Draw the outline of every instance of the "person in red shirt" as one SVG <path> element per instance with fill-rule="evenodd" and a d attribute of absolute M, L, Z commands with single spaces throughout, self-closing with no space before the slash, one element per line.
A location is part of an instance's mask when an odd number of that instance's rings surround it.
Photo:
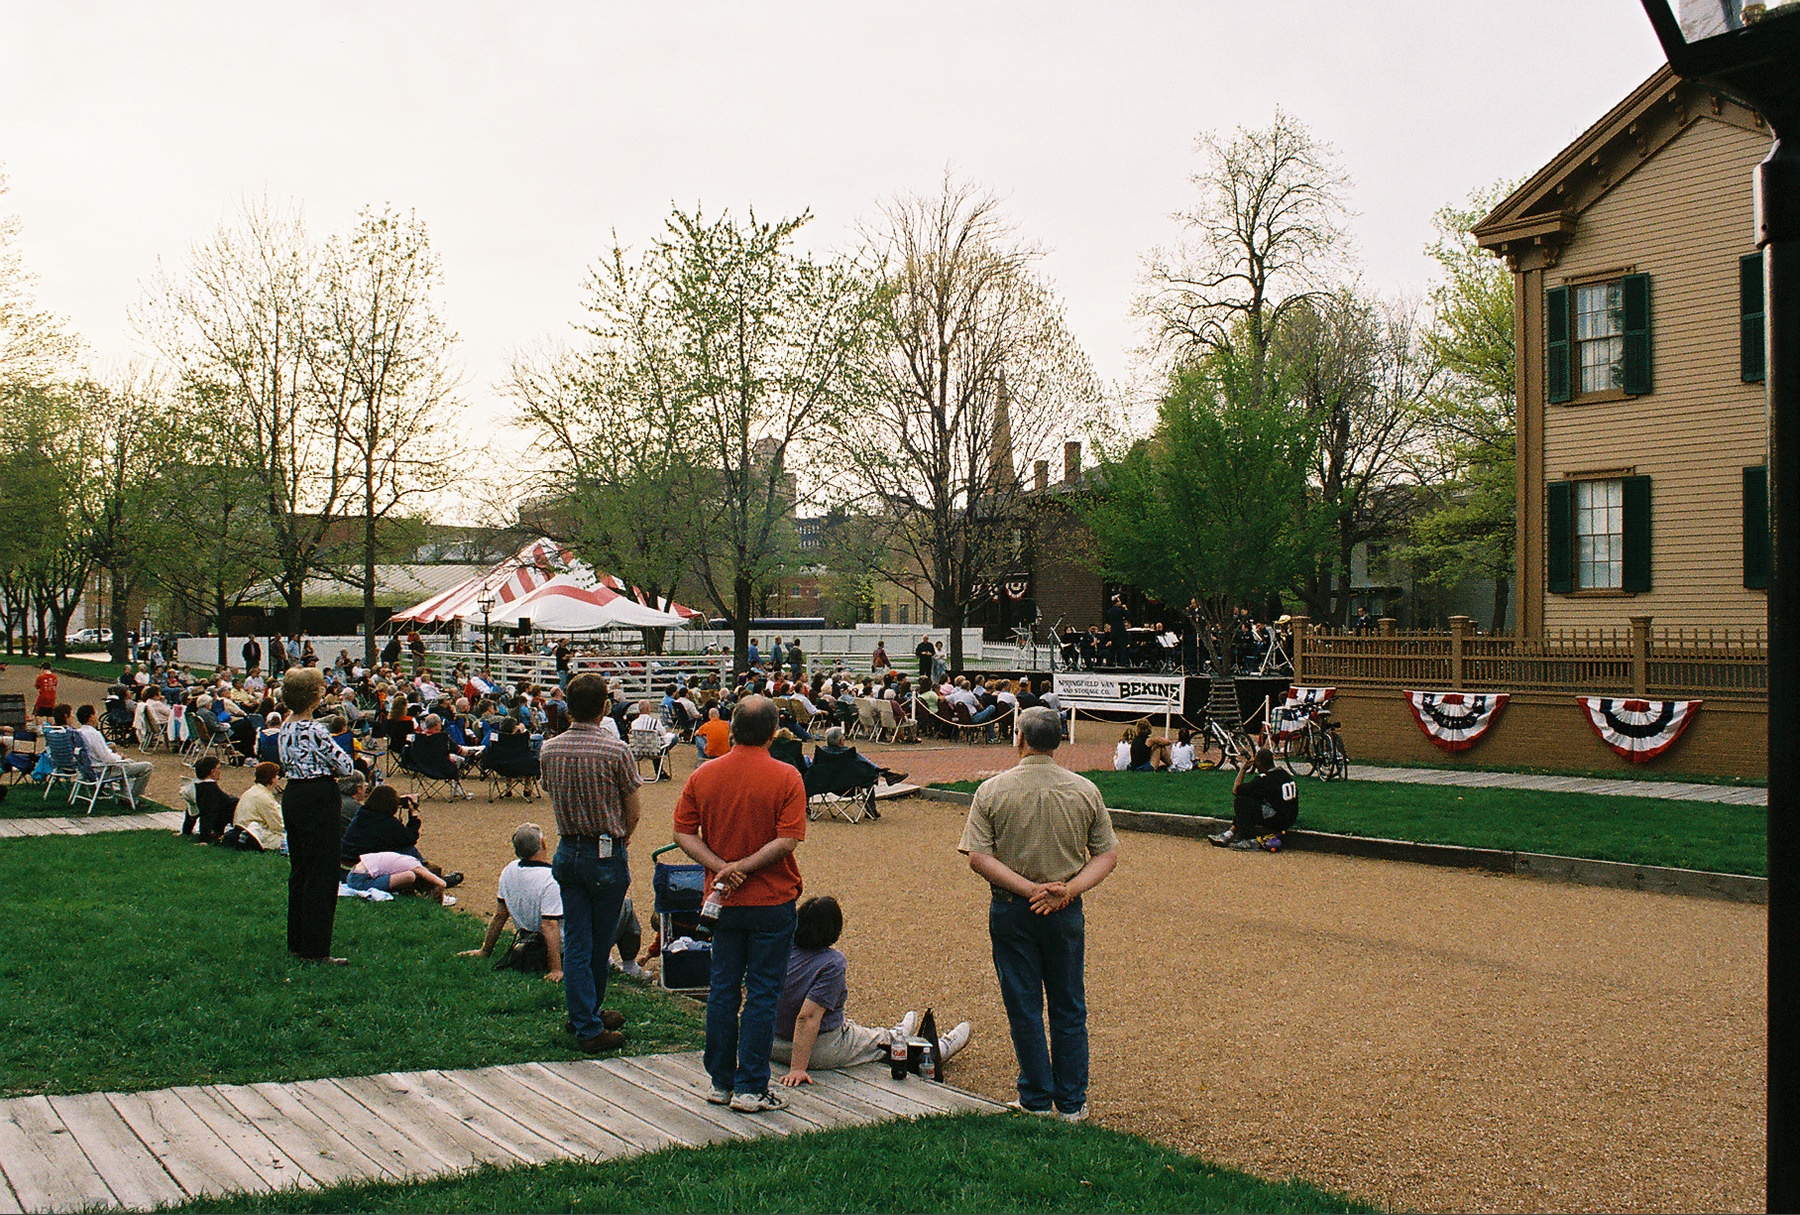
<path fill-rule="evenodd" d="M 36 696 L 34 707 L 34 716 L 41 718 L 51 718 L 57 702 L 58 677 L 49 663 L 45 663 L 34 681 Z"/>
<path fill-rule="evenodd" d="M 708 891 L 722 884 L 724 905 L 713 930 L 710 988 L 707 1005 L 704 1062 L 713 1086 L 707 1100 L 746 1113 L 785 1109 L 787 1101 L 770 1091 L 770 1059 L 777 1005 L 785 980 L 802 882 L 793 853 L 806 834 L 806 793 L 798 770 L 769 756 L 769 744 L 778 726 L 777 706 L 765 696 L 750 696 L 741 701 L 732 716 L 732 749 L 698 767 L 685 783 L 674 812 L 674 839 L 688 855 L 708 870 Z"/>

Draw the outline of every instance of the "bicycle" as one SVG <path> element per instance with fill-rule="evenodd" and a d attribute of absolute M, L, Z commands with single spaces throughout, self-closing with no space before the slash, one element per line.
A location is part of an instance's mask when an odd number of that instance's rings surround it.
<path fill-rule="evenodd" d="M 1241 759 L 1247 761 L 1253 758 L 1256 750 L 1256 740 L 1241 726 L 1229 731 L 1210 715 L 1202 721 L 1194 740 L 1196 767 L 1235 767 Z"/>
<path fill-rule="evenodd" d="M 1322 781 L 1342 780 L 1347 778 L 1348 756 L 1341 735 L 1341 723 L 1332 719 L 1329 709 L 1321 708 L 1314 713 L 1299 736 L 1303 741 L 1303 758 L 1299 761 L 1306 766 L 1305 775 L 1315 776 Z"/>

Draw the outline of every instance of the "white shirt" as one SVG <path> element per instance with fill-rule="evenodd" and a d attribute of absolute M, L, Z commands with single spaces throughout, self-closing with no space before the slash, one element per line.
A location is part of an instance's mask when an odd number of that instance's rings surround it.
<path fill-rule="evenodd" d="M 614 739 L 620 741 L 617 725 L 615 719 L 609 715 L 602 718 L 600 725 L 602 732 L 609 735 Z"/>
<path fill-rule="evenodd" d="M 1195 758 L 1194 749 L 1191 743 L 1177 742 L 1171 746 L 1170 757 L 1170 766 L 1172 771 L 1192 771 L 1195 765 Z"/>
<path fill-rule="evenodd" d="M 1128 742 L 1122 741 L 1117 744 L 1113 766 L 1115 771 L 1125 771 L 1129 769 L 1130 765 L 1131 748 Z"/>
<path fill-rule="evenodd" d="M 497 884 L 497 899 L 507 907 L 510 917 L 520 929 L 530 932 L 540 932 L 542 918 L 561 918 L 563 914 L 561 889 L 553 876 L 549 864 L 544 862 L 524 862 L 516 860 L 504 867 Z"/>
<path fill-rule="evenodd" d="M 957 688 L 949 694 L 949 698 L 952 702 L 963 705 L 972 712 L 979 712 L 981 707 L 980 702 L 973 692 L 967 689 Z"/>
<path fill-rule="evenodd" d="M 82 738 L 90 760 L 96 764 L 124 764 L 124 759 L 112 750 L 100 730 L 91 724 L 78 727 L 77 732 Z"/>
<path fill-rule="evenodd" d="M 1003 690 L 996 695 L 997 701 L 1006 704 L 1015 709 L 1018 707 L 1018 701 L 1016 695 L 1012 692 Z"/>

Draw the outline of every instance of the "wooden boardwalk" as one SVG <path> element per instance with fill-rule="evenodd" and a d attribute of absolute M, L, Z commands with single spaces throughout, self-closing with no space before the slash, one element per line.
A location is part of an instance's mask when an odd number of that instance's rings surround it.
<path fill-rule="evenodd" d="M 0 819 L 0 838 L 57 835 L 87 835 L 121 831 L 160 829 L 178 831 L 184 815 L 178 810 L 142 814 Z"/>
<path fill-rule="evenodd" d="M 1756 806 L 1767 806 L 1767 790 L 1763 787 L 1718 785 L 1688 782 L 1576 777 L 1488 771 L 1388 767 L 1351 763 L 1348 774 L 1351 780 L 1378 782 L 1508 788 Z"/>
<path fill-rule="evenodd" d="M 812 1131 L 943 1112 L 1003 1112 L 1004 1106 L 951 1087 L 918 1080 L 892 1081 L 883 1063 L 840 1072 L 814 1072 L 814 1085 L 782 1091 L 792 1102 L 786 1111 L 744 1116 L 704 1100 L 711 1088 L 697 1052 L 608 1059 L 524 1064 L 455 1071 L 436 1070 L 286 1083 L 191 1086 L 146 1092 L 37 1096 L 0 1100 L 0 1215 L 111 1206 L 145 1208 L 201 1195 L 437 1176 L 484 1164 L 510 1166 L 566 1159 L 612 1159 L 667 1147 Z"/>

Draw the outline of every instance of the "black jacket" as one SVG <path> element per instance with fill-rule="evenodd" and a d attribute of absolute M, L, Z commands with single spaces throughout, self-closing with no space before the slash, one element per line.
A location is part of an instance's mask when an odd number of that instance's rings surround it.
<path fill-rule="evenodd" d="M 362 855 L 375 852 L 406 852 L 416 847 L 421 824 L 416 816 L 404 825 L 394 816 L 374 811 L 365 806 L 358 811 L 344 835 L 339 857 L 344 864 L 353 866 Z"/>

